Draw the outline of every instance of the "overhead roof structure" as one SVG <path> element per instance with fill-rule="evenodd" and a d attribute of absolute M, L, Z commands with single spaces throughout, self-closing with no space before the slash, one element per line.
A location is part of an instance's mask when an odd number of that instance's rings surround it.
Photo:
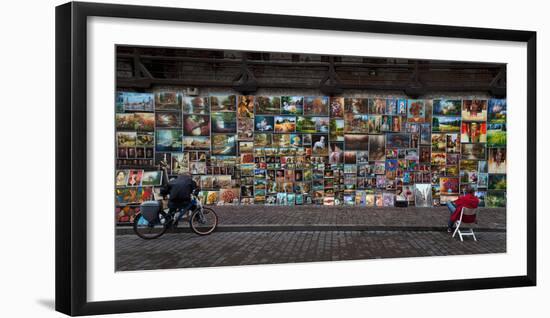
<path fill-rule="evenodd" d="M 497 63 L 444 61 L 391 58 L 321 55 L 315 54 L 247 52 L 244 51 L 117 46 L 117 84 L 119 88 L 141 90 L 148 89 L 156 85 L 171 85 L 202 88 L 207 87 L 232 88 L 241 93 L 253 93 L 260 88 L 295 89 L 317 89 L 328 95 L 337 95 L 346 90 L 371 90 L 400 91 L 412 97 L 418 97 L 434 91 L 457 92 L 485 92 L 496 97 L 506 97 L 506 65 Z"/>

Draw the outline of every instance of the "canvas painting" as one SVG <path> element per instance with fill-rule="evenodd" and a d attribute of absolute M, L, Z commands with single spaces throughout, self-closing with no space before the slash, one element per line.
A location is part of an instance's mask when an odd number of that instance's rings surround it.
<path fill-rule="evenodd" d="M 210 113 L 209 97 L 187 96 L 183 96 L 182 101 L 182 110 L 183 114 L 195 114 L 204 115 Z"/>
<path fill-rule="evenodd" d="M 506 149 L 504 148 L 491 148 L 489 149 L 488 158 L 488 172 L 490 173 L 505 174 L 506 172 Z"/>
<path fill-rule="evenodd" d="M 463 100 L 462 109 L 462 121 L 487 121 L 487 100 L 482 100 L 474 99 L 472 100 Z"/>
<path fill-rule="evenodd" d="M 506 122 L 507 111 L 506 106 L 506 99 L 489 99 L 488 104 L 488 124 L 505 124 Z"/>
<path fill-rule="evenodd" d="M 237 127 L 236 112 L 212 112 L 211 115 L 211 133 L 235 133 Z"/>
<path fill-rule="evenodd" d="M 182 152 L 182 131 L 173 129 L 157 129 L 155 138 L 156 140 L 156 151 L 169 151 Z"/>
<path fill-rule="evenodd" d="M 485 122 L 463 122 L 461 130 L 461 143 L 483 143 L 487 142 L 487 130 Z"/>
<path fill-rule="evenodd" d="M 296 115 L 302 115 L 303 113 L 303 108 L 304 98 L 301 96 L 282 96 L 281 99 L 281 113 L 283 114 Z"/>
<path fill-rule="evenodd" d="M 345 102 L 345 98 L 343 97 L 331 97 L 330 100 L 330 117 L 335 118 L 342 118 L 344 114 Z"/>
<path fill-rule="evenodd" d="M 155 114 L 156 126 L 158 128 L 177 128 L 182 127 L 182 122 L 181 113 L 179 112 L 158 112 Z"/>
<path fill-rule="evenodd" d="M 432 120 L 432 130 L 435 132 L 459 132 L 460 130 L 461 117 L 450 117 L 438 116 L 434 116 Z"/>
<path fill-rule="evenodd" d="M 345 136 L 344 134 L 345 148 L 347 150 L 368 150 L 369 140 L 369 135 L 368 135 L 367 135 L 346 134 Z"/>
<path fill-rule="evenodd" d="M 458 99 L 452 99 L 448 100 L 442 99 L 435 99 L 433 102 L 433 116 L 451 116 L 455 117 L 460 116 L 461 112 L 462 100 Z"/>
<path fill-rule="evenodd" d="M 423 184 L 417 183 L 415 186 L 414 192 L 415 202 L 415 206 L 420 207 L 428 207 L 432 205 L 432 195 L 431 184 Z"/>
<path fill-rule="evenodd" d="M 507 137 L 506 130 L 506 124 L 502 124 L 498 123 L 500 124 L 490 124 L 488 125 L 487 136 L 487 146 L 490 147 L 505 147 L 507 142 L 506 135 Z"/>
<path fill-rule="evenodd" d="M 369 100 L 365 98 L 346 98 L 344 99 L 345 105 L 344 104 L 345 109 L 345 113 L 348 114 L 358 115 L 361 114 L 368 114 L 369 112 Z"/>
<path fill-rule="evenodd" d="M 163 91 L 161 92 L 156 92 L 154 96 L 155 96 L 154 105 L 156 111 L 162 111 L 171 110 L 178 111 L 182 109 L 182 94 L 178 92 L 174 91 Z"/>
<path fill-rule="evenodd" d="M 274 120 L 274 132 L 279 133 L 287 133 L 294 132 L 296 129 L 296 117 L 294 116 L 275 116 L 273 120 Z"/>
<path fill-rule="evenodd" d="M 116 100 L 116 104 L 115 108 L 117 112 L 145 111 L 153 111 L 154 107 L 154 98 L 152 93 L 146 93 L 124 92 L 117 92 Z"/>
<path fill-rule="evenodd" d="M 144 131 L 150 132 L 154 131 L 155 125 L 155 115 L 152 113 L 138 113 L 134 113 L 135 130 L 142 132 L 146 132 Z"/>
<path fill-rule="evenodd" d="M 240 95 L 238 97 L 237 116 L 240 118 L 253 118 L 254 116 L 254 110 L 255 96 L 251 95 Z"/>
<path fill-rule="evenodd" d="M 462 159 L 483 160 L 487 159 L 486 158 L 486 149 L 485 144 L 481 144 L 477 143 L 479 144 L 462 144 L 461 149 L 461 151 Z"/>
<path fill-rule="evenodd" d="M 255 101 L 255 110 L 256 114 L 267 115 L 272 115 L 279 114 L 281 106 L 281 98 L 277 96 L 256 96 Z"/>
<path fill-rule="evenodd" d="M 212 95 L 214 96 L 210 96 L 210 104 L 211 112 L 223 112 L 227 111 L 230 112 L 236 111 L 236 96 L 234 95 Z"/>
<path fill-rule="evenodd" d="M 425 104 L 424 100 L 408 100 L 407 105 L 407 116 L 408 122 L 424 122 L 425 118 Z"/>
<path fill-rule="evenodd" d="M 369 156 L 370 160 L 375 161 L 384 160 L 385 158 L 385 136 L 383 135 L 370 135 L 369 138 Z"/>

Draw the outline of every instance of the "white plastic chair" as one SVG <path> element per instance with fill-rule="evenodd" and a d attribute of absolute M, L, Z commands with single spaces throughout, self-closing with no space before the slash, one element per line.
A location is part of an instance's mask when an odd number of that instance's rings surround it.
<path fill-rule="evenodd" d="M 465 229 L 463 225 L 468 224 L 477 224 L 477 214 L 478 210 L 477 208 L 473 209 L 463 207 L 459 219 L 455 223 L 456 228 L 452 236 L 454 238 L 457 232 L 462 242 L 463 240 L 463 236 L 472 236 L 475 242 L 477 240 L 472 227 Z M 467 222 L 463 220 L 463 216 L 468 216 L 467 219 L 472 222 Z M 462 225 L 462 230 L 460 229 Z"/>

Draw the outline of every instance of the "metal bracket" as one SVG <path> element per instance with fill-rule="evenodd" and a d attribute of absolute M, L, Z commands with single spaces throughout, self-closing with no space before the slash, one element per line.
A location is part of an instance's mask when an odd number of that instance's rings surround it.
<path fill-rule="evenodd" d="M 335 70 L 334 64 L 334 60 L 332 56 L 330 56 L 329 64 L 329 68 L 327 74 L 321 79 L 319 88 L 324 94 L 332 96 L 333 95 L 340 94 L 344 91 L 339 77 Z"/>
<path fill-rule="evenodd" d="M 408 86 L 404 89 L 404 93 L 409 96 L 413 98 L 417 98 L 424 94 L 425 94 L 425 89 L 423 84 L 421 83 L 419 73 L 419 65 L 418 61 L 415 61 L 413 73 L 411 75 Z"/>
<path fill-rule="evenodd" d="M 247 53 L 243 52 L 242 63 L 238 75 L 234 78 L 233 83 L 233 89 L 240 92 L 244 94 L 256 92 L 258 88 L 258 81 L 251 70 L 249 69 L 246 54 Z"/>
<path fill-rule="evenodd" d="M 147 68 L 145 67 L 141 61 L 140 56 L 140 55 L 137 49 L 135 49 L 133 53 L 133 57 L 134 77 L 137 78 L 143 78 L 154 79 L 154 78 Z"/>
<path fill-rule="evenodd" d="M 506 67 L 502 66 L 497 74 L 493 79 L 489 85 L 489 92 L 496 97 L 497 97 L 501 98 L 506 97 Z"/>

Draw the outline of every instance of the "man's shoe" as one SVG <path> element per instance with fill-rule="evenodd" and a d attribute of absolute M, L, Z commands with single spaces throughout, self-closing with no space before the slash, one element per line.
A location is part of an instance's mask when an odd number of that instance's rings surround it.
<path fill-rule="evenodd" d="M 182 218 L 182 220 L 188 220 L 192 214 L 192 211 L 190 210 L 186 212 Z"/>
<path fill-rule="evenodd" d="M 447 229 L 447 233 L 452 233 L 453 232 L 453 228 L 448 227 Z"/>

